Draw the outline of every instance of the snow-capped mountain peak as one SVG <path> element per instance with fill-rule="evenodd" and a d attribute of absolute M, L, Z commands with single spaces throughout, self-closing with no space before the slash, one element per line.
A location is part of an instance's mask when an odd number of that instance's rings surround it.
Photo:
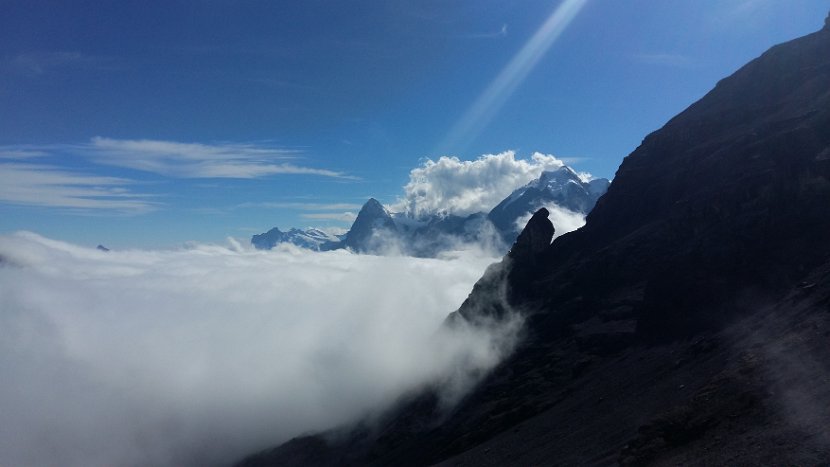
<path fill-rule="evenodd" d="M 287 232 L 281 232 L 277 229 L 253 237 L 252 242 L 256 248 L 271 249 L 276 243 L 287 242 L 316 250 L 326 250 L 346 248 L 356 252 L 384 251 L 385 242 L 392 242 L 410 254 L 421 256 L 433 256 L 444 248 L 450 248 L 454 242 L 469 242 L 484 239 L 491 243 L 495 239 L 509 246 L 514 241 L 526 218 L 541 207 L 559 206 L 577 217 L 588 213 L 601 195 L 605 193 L 610 182 L 605 179 L 590 180 L 566 165 L 554 170 L 543 172 L 540 177 L 520 187 L 487 214 L 477 213 L 465 217 L 444 213 L 435 213 L 416 218 L 403 213 L 390 213 L 377 199 L 371 198 L 362 206 L 349 232 L 343 236 L 333 236 L 317 229 L 292 229 Z"/>
<path fill-rule="evenodd" d="M 587 214 L 593 207 L 600 196 L 605 193 L 610 183 L 607 179 L 598 179 L 587 181 L 585 177 L 567 166 L 563 166 L 558 169 L 544 172 L 536 179 L 528 183 L 514 192 L 490 211 L 487 217 L 507 238 L 517 234 L 515 220 L 534 212 L 541 207 L 554 205 L 579 214 Z"/>

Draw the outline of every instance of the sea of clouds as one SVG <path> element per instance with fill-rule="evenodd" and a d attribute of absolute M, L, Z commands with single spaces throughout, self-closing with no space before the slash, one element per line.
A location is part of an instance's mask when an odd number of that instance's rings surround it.
<path fill-rule="evenodd" d="M 316 253 L 286 246 L 270 251 L 255 251 L 232 240 L 227 246 L 197 245 L 177 250 L 133 250 L 104 252 L 23 232 L 0 237 L 0 415 L 0 466 L 223 465 L 294 436 L 351 422 L 390 406 L 401 396 L 427 386 L 445 388 L 450 401 L 510 351 L 520 325 L 516 320 L 483 328 L 442 329 L 443 319 L 462 302 L 493 257 L 479 250 L 460 251 L 439 259 L 360 255 L 344 251 Z"/>

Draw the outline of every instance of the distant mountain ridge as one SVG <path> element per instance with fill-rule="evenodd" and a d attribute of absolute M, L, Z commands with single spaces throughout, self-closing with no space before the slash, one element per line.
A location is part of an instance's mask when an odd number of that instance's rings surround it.
<path fill-rule="evenodd" d="M 349 231 L 339 238 L 324 233 L 317 229 L 301 230 L 295 228 L 283 233 L 276 228 L 262 234 L 254 235 L 250 243 L 258 249 L 269 249 L 280 243 L 288 243 L 318 251 L 346 249 L 359 253 L 384 253 L 389 251 L 423 257 L 434 257 L 463 243 L 482 243 L 503 251 L 516 239 L 520 230 L 519 222 L 543 206 L 561 208 L 578 215 L 587 215 L 600 197 L 607 191 L 610 181 L 604 178 L 587 180 L 569 167 L 563 166 L 558 169 L 543 172 L 539 178 L 517 189 L 488 213 L 476 213 L 465 216 L 450 214 L 436 214 L 413 218 L 404 213 L 391 213 L 375 198 L 369 199 L 362 207 Z"/>
<path fill-rule="evenodd" d="M 305 230 L 293 228 L 286 232 L 282 232 L 277 228 L 273 228 L 266 233 L 254 235 L 251 240 L 251 244 L 256 248 L 266 250 L 271 249 L 281 243 L 289 243 L 299 247 L 317 251 L 325 248 L 325 246 L 342 240 L 337 236 L 315 228 L 310 228 Z"/>

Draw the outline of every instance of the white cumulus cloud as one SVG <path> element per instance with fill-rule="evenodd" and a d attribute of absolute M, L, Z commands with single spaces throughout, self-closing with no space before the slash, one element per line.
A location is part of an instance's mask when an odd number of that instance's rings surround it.
<path fill-rule="evenodd" d="M 514 151 L 507 151 L 502 153 L 484 155 L 473 161 L 463 161 L 455 157 L 441 157 L 437 161 L 429 160 L 411 171 L 409 181 L 404 187 L 404 197 L 396 204 L 391 206 L 393 210 L 406 212 L 413 217 L 420 217 L 426 214 L 441 213 L 460 215 L 468 215 L 477 212 L 488 211 L 519 187 L 539 177 L 543 171 L 557 169 L 565 165 L 562 161 L 551 155 L 535 153 L 528 159 L 516 159 Z"/>

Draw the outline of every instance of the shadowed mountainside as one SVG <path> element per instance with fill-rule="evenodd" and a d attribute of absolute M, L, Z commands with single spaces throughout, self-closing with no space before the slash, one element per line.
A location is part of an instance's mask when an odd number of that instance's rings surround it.
<path fill-rule="evenodd" d="M 491 267 L 450 322 L 504 314 L 501 304 L 490 299 L 493 288 L 506 287 L 509 306 L 526 312 L 526 336 L 518 348 L 447 414 L 439 409 L 432 393 L 411 396 L 375 424 L 299 438 L 244 460 L 240 465 L 521 465 L 673 465 L 691 463 L 710 465 L 810 465 L 830 463 L 830 230 L 830 17 L 821 31 L 775 47 L 722 81 L 708 94 L 647 138 L 622 164 L 607 194 L 598 201 L 584 228 L 550 241 L 546 212 L 537 213 L 504 261 Z"/>

